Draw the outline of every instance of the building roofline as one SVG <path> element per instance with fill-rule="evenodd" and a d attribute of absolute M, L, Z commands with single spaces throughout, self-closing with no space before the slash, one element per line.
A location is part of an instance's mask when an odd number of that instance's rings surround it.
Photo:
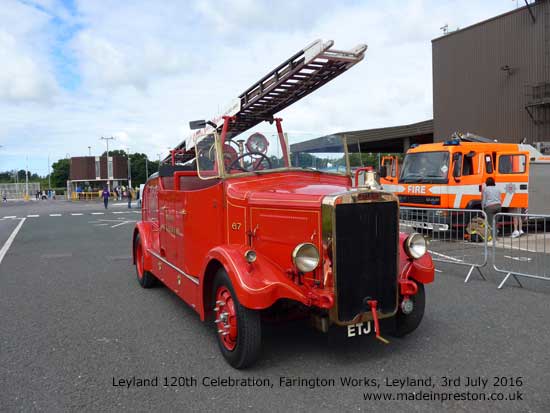
<path fill-rule="evenodd" d="M 523 6 L 501 14 L 487 19 L 473 24 L 464 28 L 453 31 L 433 39 L 431 42 L 433 43 L 446 38 L 482 25 L 487 23 L 507 16 L 512 14 L 521 12 L 527 10 L 527 7 L 537 6 L 543 2 L 535 2 L 528 5 L 530 6 Z"/>

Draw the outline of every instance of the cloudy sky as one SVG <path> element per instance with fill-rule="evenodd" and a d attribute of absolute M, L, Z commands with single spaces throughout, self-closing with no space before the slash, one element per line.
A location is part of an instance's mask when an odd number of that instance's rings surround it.
<path fill-rule="evenodd" d="M 144 152 L 154 159 L 188 135 L 188 120 L 211 117 L 267 72 L 315 39 L 334 40 L 336 48 L 349 49 L 360 43 L 369 44 L 366 59 L 347 73 L 281 113 L 287 133 L 313 137 L 337 131 L 389 126 L 426 120 L 432 118 L 431 39 L 441 35 L 440 27 L 447 23 L 450 29 L 463 27 L 515 8 L 517 2 L 509 0 L 464 1 L 278 0 L 131 0 L 0 0 L 0 170 L 24 169 L 27 157 L 30 170 L 47 175 L 49 154 L 52 162 L 66 156 L 87 155 L 89 145 L 94 156 L 106 150 L 100 136 L 115 136 L 110 148 Z"/>

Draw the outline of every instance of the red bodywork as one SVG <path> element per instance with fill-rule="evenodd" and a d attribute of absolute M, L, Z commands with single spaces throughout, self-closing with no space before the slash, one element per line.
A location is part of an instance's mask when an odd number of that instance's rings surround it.
<path fill-rule="evenodd" d="M 144 249 L 144 269 L 152 273 L 198 312 L 202 321 L 209 316 L 213 307 L 211 300 L 213 278 L 220 266 L 225 268 L 241 304 L 251 309 L 267 309 L 280 299 L 289 299 L 310 307 L 329 309 L 334 306 L 334 285 L 326 254 L 318 268 L 310 274 L 298 275 L 291 258 L 292 251 L 298 243 L 310 242 L 323 252 L 321 208 L 324 196 L 352 190 L 352 183 L 349 177 L 306 171 L 288 171 L 224 179 L 202 180 L 195 171 L 174 172 L 174 177 L 156 177 L 149 180 L 142 196 L 142 221 L 135 227 L 134 240 L 139 232 Z M 431 283 L 434 278 L 434 267 L 429 253 L 418 260 L 411 260 L 405 253 L 403 246 L 406 235 L 400 234 L 399 272 L 400 294 L 405 297 L 416 294 L 418 283 Z M 244 253 L 251 248 L 257 253 L 256 261 L 248 264 Z"/>

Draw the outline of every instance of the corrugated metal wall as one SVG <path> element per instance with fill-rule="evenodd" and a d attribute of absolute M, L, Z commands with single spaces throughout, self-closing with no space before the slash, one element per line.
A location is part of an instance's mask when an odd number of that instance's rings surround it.
<path fill-rule="evenodd" d="M 434 141 L 446 140 L 454 131 L 470 132 L 508 142 L 518 142 L 525 137 L 529 141 L 550 140 L 550 125 L 546 124 L 536 124 L 524 108 L 530 100 L 530 85 L 550 81 L 550 1 L 544 0 L 530 6 L 537 20 L 534 24 L 526 7 L 447 35 L 432 41 L 434 129 Z M 509 72 L 500 68 L 509 66 Z"/>

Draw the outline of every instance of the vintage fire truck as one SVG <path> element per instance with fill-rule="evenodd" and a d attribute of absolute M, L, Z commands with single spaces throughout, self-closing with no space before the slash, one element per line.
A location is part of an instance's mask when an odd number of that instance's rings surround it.
<path fill-rule="evenodd" d="M 317 329 L 350 337 L 367 335 L 371 332 L 382 340 L 381 331 L 400 336 L 415 330 L 423 317 L 425 300 L 424 284 L 434 280 L 434 267 L 424 239 L 420 234 L 399 234 L 399 207 L 396 195 L 377 189 L 371 178 L 361 187 L 353 186 L 346 141 L 337 140 L 331 154 L 289 153 L 288 137 L 282 130 L 282 120 L 274 115 L 345 71 L 363 59 L 366 46 L 361 45 L 350 51 L 333 50 L 333 43 L 319 40 L 298 52 L 243 93 L 220 118 L 209 121 L 191 121 L 192 136 L 175 147 L 158 172 L 147 180 L 142 198 L 142 220 L 137 223 L 133 236 L 133 255 L 139 284 L 146 289 L 159 280 L 193 308 L 203 321 L 212 321 L 222 355 L 234 368 L 245 368 L 259 357 L 262 321 L 307 315 Z M 266 123 L 275 126 L 273 134 L 261 129 Z"/>

